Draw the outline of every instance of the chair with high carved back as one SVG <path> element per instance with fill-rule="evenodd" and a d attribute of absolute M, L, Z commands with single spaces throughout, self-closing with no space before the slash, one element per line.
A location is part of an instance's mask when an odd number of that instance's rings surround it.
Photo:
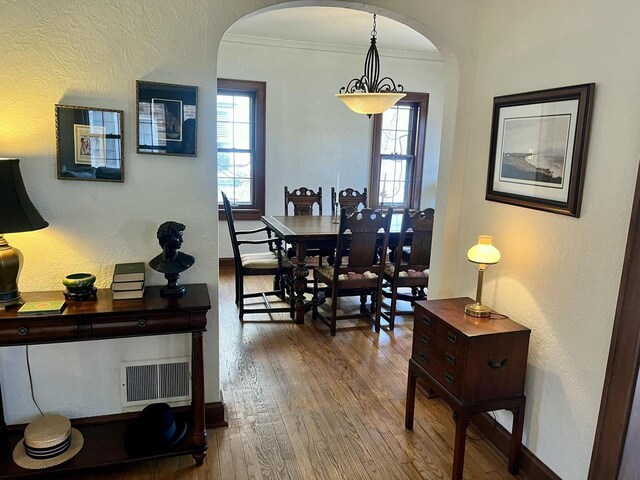
<path fill-rule="evenodd" d="M 388 242 L 392 209 L 387 210 L 386 215 L 370 209 L 364 209 L 348 217 L 344 207 L 341 211 L 341 217 L 336 248 L 336 260 L 333 266 L 320 266 L 314 269 L 314 288 L 313 319 L 317 318 L 330 327 L 331 336 L 335 336 L 337 320 L 365 317 L 373 320 L 376 333 L 380 330 L 381 293 L 384 267 Z M 358 314 L 353 314 L 337 316 L 337 297 L 360 295 L 360 310 Z M 319 282 L 326 284 L 331 293 L 331 314 L 328 319 L 318 310 L 319 296 Z M 340 253 L 344 251 L 344 245 L 346 237 L 351 241 L 345 264 Z M 367 310 L 365 305 L 368 294 L 376 297 L 375 304 L 372 300 L 372 308 Z M 380 255 L 378 254 L 380 235 L 382 236 Z"/>
<path fill-rule="evenodd" d="M 283 258 L 281 240 L 277 238 L 271 238 L 271 232 L 269 228 L 265 227 L 253 230 L 236 231 L 231 205 L 225 193 L 222 192 L 223 202 L 234 254 L 235 275 L 236 303 L 239 309 L 239 320 L 244 321 L 244 314 L 267 313 L 281 313 L 290 312 L 290 306 L 284 307 L 270 307 L 267 296 L 276 296 L 286 302 L 286 293 L 290 284 L 290 280 L 294 266 L 287 258 Z M 244 293 L 244 276 L 264 275 L 273 276 L 274 280 L 274 287 L 272 291 Z M 262 253 L 251 253 L 241 254 L 240 249 L 241 245 L 262 245 L 269 244 L 269 251 Z M 261 308 L 246 307 L 244 299 L 262 296 L 265 307 Z M 267 239 L 244 239 L 246 235 L 252 235 L 266 231 Z"/>
<path fill-rule="evenodd" d="M 362 193 L 351 188 L 340 190 L 336 196 L 336 191 L 333 186 L 331 189 L 331 196 L 332 216 L 336 216 L 336 205 L 338 202 L 341 209 L 346 209 L 347 215 L 351 215 L 359 210 L 361 204 L 363 208 L 368 208 L 367 199 L 367 188 L 365 187 Z"/>
<path fill-rule="evenodd" d="M 300 215 L 305 216 L 310 216 L 314 215 L 314 205 L 318 205 L 318 215 L 322 216 L 322 187 L 319 187 L 317 193 L 306 187 L 301 187 L 290 191 L 286 185 L 284 188 L 285 211 L 285 215 L 289 216 L 289 204 L 293 204 L 293 215 L 296 216 Z"/>
<path fill-rule="evenodd" d="M 317 205 L 317 215 L 322 216 L 322 187 L 318 188 L 317 193 L 306 187 L 300 187 L 291 191 L 285 185 L 284 189 L 285 209 L 285 216 L 289 216 L 289 204 L 293 204 L 293 216 L 314 216 L 314 205 Z M 316 256 L 317 264 L 322 265 L 322 256 L 327 256 L 329 252 L 312 245 L 307 251 L 307 257 L 310 259 Z M 295 255 L 295 250 L 292 246 L 287 249 L 287 257 L 292 259 Z M 316 262 L 312 260 L 309 265 L 313 267 Z"/>
<path fill-rule="evenodd" d="M 382 311 L 382 317 L 388 322 L 390 331 L 394 329 L 395 314 L 408 314 L 414 312 L 408 311 L 397 312 L 397 300 L 409 301 L 413 307 L 416 301 L 427 299 L 425 288 L 428 288 L 432 237 L 433 231 L 434 209 L 429 208 L 410 215 L 408 209 L 404 209 L 401 230 L 393 262 L 386 264 L 384 271 L 384 278 L 386 282 L 385 289 L 382 293 L 385 297 L 391 297 L 390 311 Z M 410 231 L 411 237 L 411 246 L 408 250 L 404 244 Z M 411 288 L 411 294 L 398 292 L 400 288 Z"/>

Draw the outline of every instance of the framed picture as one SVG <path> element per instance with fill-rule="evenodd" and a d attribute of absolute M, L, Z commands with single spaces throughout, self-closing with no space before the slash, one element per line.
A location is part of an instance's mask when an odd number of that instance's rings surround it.
<path fill-rule="evenodd" d="M 586 155 L 595 87 L 594 83 L 498 97 L 494 98 L 491 140 L 486 199 L 519 206 L 579 217 L 586 163 Z"/>
<path fill-rule="evenodd" d="M 88 107 L 56 105 L 56 136 L 57 158 L 57 179 L 80 180 L 124 182 L 123 111 Z"/>
<path fill-rule="evenodd" d="M 198 87 L 177 85 L 143 81 L 136 81 L 137 116 L 137 152 L 150 154 L 188 156 L 197 156 L 197 93 Z"/>

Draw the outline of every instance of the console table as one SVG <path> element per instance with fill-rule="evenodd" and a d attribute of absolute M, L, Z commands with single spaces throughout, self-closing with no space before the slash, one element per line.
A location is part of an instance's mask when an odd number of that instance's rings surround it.
<path fill-rule="evenodd" d="M 0 313 L 0 347 L 120 338 L 181 333 L 190 333 L 192 337 L 192 381 L 192 402 L 190 408 L 176 415 L 187 415 L 188 431 L 184 439 L 170 450 L 142 456 L 131 457 L 124 449 L 124 433 L 128 424 L 138 414 L 130 414 L 72 420 L 72 425 L 80 430 L 84 437 L 84 446 L 76 456 L 61 465 L 43 470 L 26 470 L 16 465 L 12 458 L 13 448 L 23 437 L 24 426 L 6 426 L 0 391 L 0 479 L 12 479 L 25 477 L 59 475 L 69 472 L 172 456 L 191 454 L 199 467 L 203 463 L 207 448 L 205 413 L 203 350 L 203 334 L 206 330 L 206 315 L 211 306 L 206 284 L 187 285 L 187 293 L 182 298 L 164 298 L 159 295 L 159 287 L 146 287 L 143 299 L 113 301 L 110 289 L 98 290 L 97 301 L 67 301 L 65 310 L 59 314 L 17 316 L 18 307 L 9 307 Z M 64 298 L 61 292 L 34 292 L 21 294 L 25 301 L 40 301 Z"/>
<path fill-rule="evenodd" d="M 514 475 L 518 471 L 524 420 L 525 399 L 524 388 L 530 330 L 504 316 L 497 314 L 488 318 L 478 318 L 465 315 L 464 306 L 475 301 L 469 298 L 455 298 L 450 299 L 415 302 L 412 357 L 409 362 L 405 425 L 408 430 L 413 428 L 416 385 L 417 378 L 424 380 L 429 388 L 439 396 L 452 409 L 456 425 L 452 480 L 462 480 L 467 426 L 471 417 L 477 413 L 506 409 L 513 413 L 513 421 L 508 469 Z"/>

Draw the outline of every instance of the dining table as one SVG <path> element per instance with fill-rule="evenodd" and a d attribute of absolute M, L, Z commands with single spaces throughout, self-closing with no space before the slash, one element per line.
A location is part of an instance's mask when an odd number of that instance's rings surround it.
<path fill-rule="evenodd" d="M 335 249 L 339 232 L 339 223 L 336 223 L 333 216 L 272 216 L 266 215 L 261 217 L 261 221 L 271 230 L 273 234 L 285 242 L 294 246 L 295 254 L 295 266 L 293 272 L 293 289 L 295 293 L 295 304 L 292 310 L 292 319 L 297 323 L 304 323 L 304 315 L 313 305 L 312 301 L 307 300 L 305 296 L 307 289 L 307 279 L 309 272 L 306 261 L 308 248 Z M 389 247 L 392 252 L 397 245 L 402 224 L 402 212 L 392 215 L 389 239 Z M 410 241 L 411 234 L 408 232 L 406 239 Z"/>

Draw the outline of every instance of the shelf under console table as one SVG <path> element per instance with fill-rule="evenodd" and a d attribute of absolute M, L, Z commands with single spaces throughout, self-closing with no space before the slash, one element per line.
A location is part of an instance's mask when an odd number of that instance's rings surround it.
<path fill-rule="evenodd" d="M 207 448 L 205 409 L 203 347 L 203 335 L 206 330 L 206 315 L 211 306 L 206 284 L 186 285 L 187 293 L 181 298 L 162 298 L 159 293 L 160 287 L 147 286 L 142 299 L 112 301 L 111 291 L 107 289 L 98 290 L 97 301 L 67 301 L 65 310 L 59 314 L 31 315 L 17 315 L 18 306 L 0 310 L 0 347 L 108 339 L 183 333 L 190 333 L 192 338 L 191 359 L 192 377 L 191 381 L 192 401 L 190 408 L 175 415 L 186 415 L 188 430 L 184 439 L 171 449 L 143 456 L 131 456 L 124 449 L 124 433 L 128 424 L 137 415 L 99 417 L 95 422 L 90 419 L 72 420 L 72 425 L 80 430 L 84 437 L 84 446 L 76 456 L 61 465 L 43 470 L 29 470 L 21 468 L 13 462 L 12 453 L 15 446 L 22 438 L 23 427 L 6 425 L 0 390 L 0 479 L 10 479 L 54 475 L 152 459 L 191 454 L 199 467 L 203 463 Z M 62 298 L 62 292 L 32 292 L 22 294 L 24 301 L 41 301 Z"/>

